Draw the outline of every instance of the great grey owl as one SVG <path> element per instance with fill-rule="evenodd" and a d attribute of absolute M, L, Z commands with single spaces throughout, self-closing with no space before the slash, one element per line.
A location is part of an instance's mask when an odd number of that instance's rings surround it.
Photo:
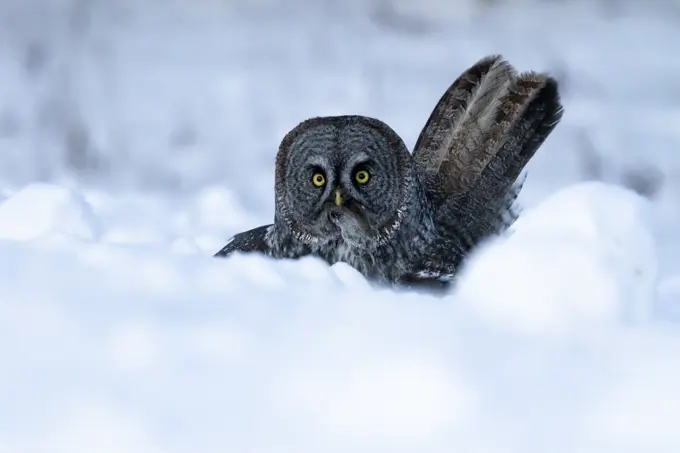
<path fill-rule="evenodd" d="M 331 264 L 342 261 L 355 268 L 371 281 L 390 284 L 445 284 L 453 278 L 469 251 L 482 240 L 505 229 L 516 217 L 513 205 L 522 184 L 517 182 L 521 171 L 557 124 L 562 114 L 557 82 L 547 75 L 530 72 L 517 75 L 514 69 L 499 56 L 488 56 L 469 68 L 446 90 L 425 125 L 411 154 L 397 133 L 380 120 L 356 115 L 320 117 L 304 120 L 283 138 L 276 158 L 274 223 L 237 234 L 216 256 L 224 257 L 234 252 L 258 252 L 274 258 L 297 258 L 313 254 Z"/>

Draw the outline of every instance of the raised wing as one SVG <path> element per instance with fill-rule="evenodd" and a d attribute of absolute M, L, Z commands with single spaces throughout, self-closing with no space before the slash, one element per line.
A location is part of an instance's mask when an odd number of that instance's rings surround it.
<path fill-rule="evenodd" d="M 512 206 L 522 186 L 523 180 L 518 181 L 521 172 L 561 119 L 563 110 L 559 97 L 558 82 L 545 74 L 527 72 L 513 79 L 499 100 L 492 125 L 487 132 L 486 143 L 482 146 L 484 166 L 480 172 L 461 176 L 452 175 L 465 183 L 461 190 L 460 185 L 445 186 L 446 196 L 437 208 L 437 217 L 441 232 L 458 238 L 469 246 L 473 246 L 486 236 L 502 231 L 517 218 Z"/>
<path fill-rule="evenodd" d="M 480 174 L 490 159 L 488 133 L 493 127 L 501 98 L 515 74 L 514 68 L 497 54 L 482 59 L 462 73 L 445 92 L 433 110 L 415 144 L 413 156 L 430 198 L 436 206 L 453 193 L 459 193 L 468 188 L 475 176 Z"/>

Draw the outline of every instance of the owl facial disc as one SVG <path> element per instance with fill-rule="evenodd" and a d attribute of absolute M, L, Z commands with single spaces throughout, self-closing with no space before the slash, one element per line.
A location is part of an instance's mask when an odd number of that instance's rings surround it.
<path fill-rule="evenodd" d="M 341 244 L 367 251 L 374 250 L 392 235 L 405 206 L 406 194 L 410 189 L 408 174 L 412 159 L 402 140 L 386 124 L 371 118 L 355 116 L 313 118 L 300 124 L 282 139 L 277 159 L 276 184 L 277 212 L 276 217 L 301 240 L 319 247 L 337 247 Z"/>

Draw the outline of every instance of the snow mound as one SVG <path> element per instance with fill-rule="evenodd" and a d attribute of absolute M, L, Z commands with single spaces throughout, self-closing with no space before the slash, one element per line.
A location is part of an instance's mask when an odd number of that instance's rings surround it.
<path fill-rule="evenodd" d="M 559 334 L 570 328 L 585 328 L 589 322 L 644 321 L 654 298 L 657 272 L 655 244 L 650 223 L 651 211 L 646 200 L 630 191 L 616 186 L 593 182 L 580 184 L 561 190 L 521 216 L 507 236 L 492 241 L 474 254 L 462 274 L 459 294 L 475 312 L 504 326 L 529 332 L 554 333 Z"/>
<path fill-rule="evenodd" d="M 0 204 L 0 238 L 18 241 L 27 241 L 40 238 L 53 233 L 61 234 L 84 240 L 96 240 L 100 233 L 100 228 L 91 207 L 81 194 L 71 189 L 59 185 L 40 183 L 35 183 L 28 186 L 10 196 Z"/>
<path fill-rule="evenodd" d="M 286 451 L 361 452 L 452 451 L 522 453 L 550 451 L 617 452 L 631 445 L 639 451 L 674 451 L 680 444 L 675 422 L 680 416 L 673 394 L 680 371 L 674 363 L 680 348 L 679 332 L 660 329 L 654 321 L 631 325 L 625 306 L 650 303 L 656 269 L 652 228 L 645 201 L 621 188 L 599 184 L 578 184 L 555 194 L 522 216 L 509 236 L 488 243 L 471 260 L 456 291 L 444 297 L 374 288 L 356 271 L 342 262 L 330 267 L 318 259 L 274 260 L 252 254 L 215 259 L 196 252 L 203 233 L 214 229 L 220 218 L 199 214 L 209 200 L 227 200 L 231 197 L 217 191 L 182 204 L 170 203 L 171 213 L 145 203 L 145 215 L 137 217 L 139 203 L 80 194 L 55 186 L 33 185 L 5 199 L 0 224 L 24 213 L 48 212 L 36 233 L 0 242 L 0 354 L 7 364 L 0 376 L 0 450 L 29 452 L 150 451 L 161 453 L 241 451 L 275 452 Z M 42 237 L 77 230 L 72 225 L 90 212 L 74 200 L 95 199 L 103 240 L 73 241 L 69 247 L 46 247 Z M 105 241 L 117 231 L 155 231 L 164 232 L 164 239 L 117 244 Z M 187 218 L 177 231 L 163 228 L 170 218 Z M 82 222 L 80 228 L 94 230 L 98 222 Z M 564 439 L 564 449 L 556 448 L 554 439 Z"/>
<path fill-rule="evenodd" d="M 213 187 L 204 188 L 200 193 L 197 202 L 197 213 L 198 221 L 203 225 L 215 228 L 220 228 L 226 230 L 237 228 L 244 224 L 249 218 L 232 192 L 222 187 Z"/>

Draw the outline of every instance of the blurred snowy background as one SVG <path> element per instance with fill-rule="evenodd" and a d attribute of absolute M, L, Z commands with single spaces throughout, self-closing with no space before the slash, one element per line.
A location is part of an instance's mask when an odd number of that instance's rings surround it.
<path fill-rule="evenodd" d="M 680 38 L 680 1 L 522 0 L 4 0 L 0 6 L 0 453 L 144 452 L 354 452 L 585 453 L 680 452 L 680 58 L 674 57 Z M 513 236 L 491 243 L 474 256 L 457 292 L 442 298 L 373 290 L 347 266 L 328 267 L 311 259 L 276 263 L 258 257 L 210 258 L 232 234 L 272 220 L 274 158 L 281 137 L 300 121 L 311 116 L 355 113 L 378 117 L 396 129 L 411 147 L 441 93 L 462 70 L 489 53 L 501 53 L 520 70 L 548 70 L 560 80 L 566 116 L 531 163 L 521 200 L 526 208 Z"/>

